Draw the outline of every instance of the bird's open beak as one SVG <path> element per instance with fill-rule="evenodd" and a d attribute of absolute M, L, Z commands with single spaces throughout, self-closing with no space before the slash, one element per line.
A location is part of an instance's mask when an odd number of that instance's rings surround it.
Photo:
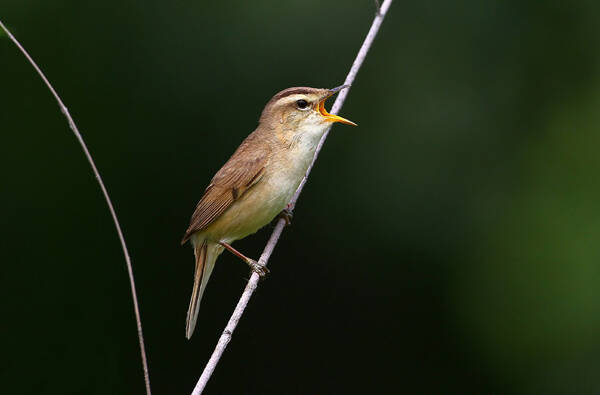
<path fill-rule="evenodd" d="M 329 94 L 324 97 L 319 103 L 318 108 L 319 113 L 329 122 L 339 122 L 353 126 L 357 126 L 357 124 L 349 120 L 339 116 L 328 113 L 324 106 L 325 106 L 325 101 L 336 93 L 343 89 L 348 87 L 347 85 L 343 85 L 329 90 Z"/>

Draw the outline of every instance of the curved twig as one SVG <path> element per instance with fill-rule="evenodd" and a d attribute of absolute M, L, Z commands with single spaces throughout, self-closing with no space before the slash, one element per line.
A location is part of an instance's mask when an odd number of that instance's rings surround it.
<path fill-rule="evenodd" d="M 70 128 L 76 137 L 90 165 L 99 185 L 111 215 L 119 238 L 126 263 L 129 278 L 134 310 L 136 320 L 138 337 L 145 381 L 146 394 L 151 395 L 149 374 L 141 321 L 133 272 L 132 265 L 123 233 L 117 216 L 109 195 L 98 170 L 90 153 L 76 125 L 67 108 L 47 78 L 29 54 L 19 42 L 5 26 L 0 20 L 0 27 L 26 58 L 39 75 L 56 100 L 61 111 L 67 119 Z"/>
<path fill-rule="evenodd" d="M 233 313 L 217 343 L 215 349 L 193 391 L 191 395 L 200 395 L 203 391 L 227 346 L 238 323 L 250 299 L 258 284 L 259 276 L 256 272 L 252 274 Z M 391 4 L 392 0 L 385 0 L 379 9 L 368 33 L 343 84 L 351 86 L 359 70 Z M 258 262 L 266 265 L 276 245 L 285 226 L 285 219 L 279 219 L 266 245 Z M 303 179 L 290 202 L 290 209 L 293 210 L 300 194 L 315 163 L 329 132 L 328 129 L 321 138 L 312 161 Z M 341 108 L 350 89 L 344 89 L 338 94 L 330 113 L 337 114 Z"/>

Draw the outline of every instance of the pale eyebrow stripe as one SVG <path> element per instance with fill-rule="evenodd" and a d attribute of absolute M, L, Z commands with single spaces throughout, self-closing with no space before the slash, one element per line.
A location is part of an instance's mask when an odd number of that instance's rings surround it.
<path fill-rule="evenodd" d="M 307 95 L 297 94 L 293 94 L 295 95 L 290 95 L 290 96 L 285 98 L 285 100 L 282 100 L 280 99 L 282 103 L 286 103 L 285 104 L 294 102 L 298 100 L 303 99 L 309 101 L 311 100 L 305 96 Z"/>
<path fill-rule="evenodd" d="M 272 99 L 277 100 L 281 99 L 290 95 L 299 94 L 309 94 L 314 92 L 315 90 L 314 88 L 300 87 L 297 88 L 291 88 L 287 90 L 285 90 L 276 95 L 276 96 Z"/>

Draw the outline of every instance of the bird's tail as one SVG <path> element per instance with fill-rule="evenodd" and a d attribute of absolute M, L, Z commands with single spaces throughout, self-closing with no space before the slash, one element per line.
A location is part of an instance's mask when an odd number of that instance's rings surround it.
<path fill-rule="evenodd" d="M 218 244 L 210 243 L 206 240 L 196 240 L 192 239 L 195 257 L 195 270 L 193 290 L 187 314 L 186 325 L 186 338 L 190 339 L 194 331 L 199 310 L 201 299 L 206 286 L 215 264 L 216 259 L 223 249 Z"/>

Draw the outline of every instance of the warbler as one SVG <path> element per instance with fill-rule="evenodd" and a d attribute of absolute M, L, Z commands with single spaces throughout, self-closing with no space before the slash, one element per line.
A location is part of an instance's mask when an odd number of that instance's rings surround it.
<path fill-rule="evenodd" d="M 294 87 L 283 90 L 270 99 L 261 114 L 258 127 L 245 139 L 231 157 L 212 179 L 196 207 L 182 241 L 182 245 L 191 240 L 195 257 L 195 268 L 194 283 L 186 321 L 186 335 L 188 339 L 192 336 L 198 315 L 200 301 L 218 256 L 226 249 L 245 261 L 252 270 L 264 277 L 267 268 L 232 248 L 231 243 L 252 234 L 270 222 L 281 213 L 289 217 L 286 207 L 302 180 L 313 158 L 317 146 L 325 131 L 335 122 L 356 126 L 354 122 L 327 112 L 325 108 L 325 100 L 348 86 L 343 86 L 331 89 L 322 89 L 306 87 Z"/>

